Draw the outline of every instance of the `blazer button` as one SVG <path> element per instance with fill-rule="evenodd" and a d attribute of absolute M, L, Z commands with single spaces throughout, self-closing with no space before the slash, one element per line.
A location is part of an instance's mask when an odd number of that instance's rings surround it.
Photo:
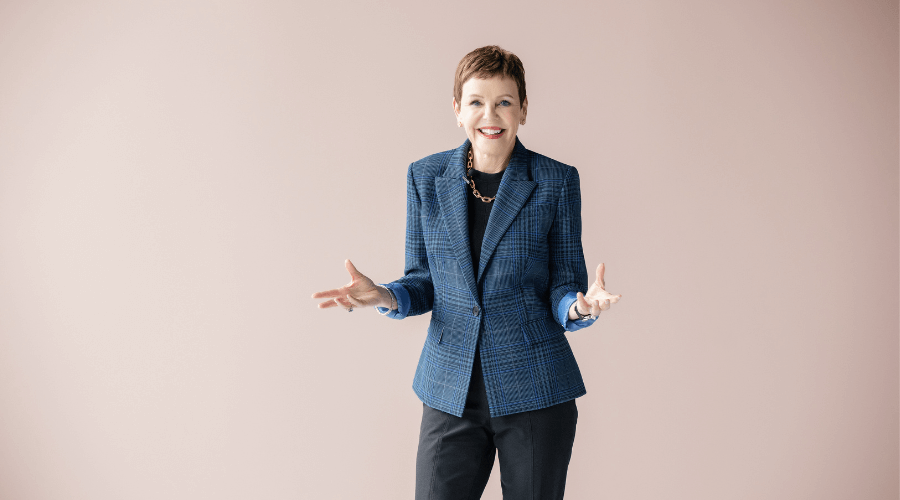
<path fill-rule="evenodd" d="M 478 317 L 480 310 L 477 304 L 473 308 L 473 314 Z"/>

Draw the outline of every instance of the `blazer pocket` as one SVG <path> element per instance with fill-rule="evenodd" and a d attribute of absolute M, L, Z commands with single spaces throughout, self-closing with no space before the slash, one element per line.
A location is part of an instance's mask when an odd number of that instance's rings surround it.
<path fill-rule="evenodd" d="M 533 344 L 557 338 L 561 332 L 566 331 L 560 325 L 556 324 L 552 317 L 549 316 L 525 323 L 521 326 L 526 343 Z"/>
<path fill-rule="evenodd" d="M 428 329 L 428 336 L 436 343 L 440 343 L 442 338 L 443 332 L 445 325 L 440 321 L 432 317 Z"/>

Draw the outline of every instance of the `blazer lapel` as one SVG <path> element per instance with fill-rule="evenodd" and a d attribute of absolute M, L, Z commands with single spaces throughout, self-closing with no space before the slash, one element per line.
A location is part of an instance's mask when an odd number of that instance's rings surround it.
<path fill-rule="evenodd" d="M 480 300 L 477 283 L 482 277 L 485 268 L 500 240 L 530 196 L 537 183 L 529 179 L 529 169 L 531 152 L 516 138 L 512 158 L 502 179 L 488 221 L 482 245 L 479 269 L 474 271 L 471 257 L 468 224 L 468 185 L 465 181 L 466 157 L 470 143 L 468 139 L 452 153 L 443 174 L 435 179 L 437 195 L 453 249 L 471 293 Z"/>
<path fill-rule="evenodd" d="M 488 221 L 482 245 L 479 268 L 476 281 L 480 281 L 487 265 L 499 242 L 535 188 L 537 183 L 529 179 L 529 169 L 531 152 L 524 147 L 517 137 L 511 160 L 502 178 Z M 467 213 L 463 218 L 467 224 Z"/>
<path fill-rule="evenodd" d="M 453 251 L 456 257 L 470 291 L 480 304 L 480 299 L 471 258 L 468 225 L 467 185 L 465 181 L 466 156 L 470 142 L 467 138 L 466 141 L 451 154 L 448 165 L 444 170 L 443 175 L 435 178 L 436 193 L 450 239 Z"/>

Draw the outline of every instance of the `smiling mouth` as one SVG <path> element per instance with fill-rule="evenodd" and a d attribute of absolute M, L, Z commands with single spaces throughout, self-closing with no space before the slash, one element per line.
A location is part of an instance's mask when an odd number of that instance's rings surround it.
<path fill-rule="evenodd" d="M 483 136 L 487 138 L 495 138 L 499 137 L 504 133 L 506 129 L 492 128 L 487 128 L 485 129 L 475 129 Z"/>

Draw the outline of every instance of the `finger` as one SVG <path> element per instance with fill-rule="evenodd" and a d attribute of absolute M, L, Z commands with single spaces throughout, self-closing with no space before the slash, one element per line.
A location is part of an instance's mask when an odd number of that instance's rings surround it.
<path fill-rule="evenodd" d="M 312 294 L 312 298 L 330 298 L 344 295 L 348 292 L 345 286 L 340 288 L 317 292 Z"/>
<path fill-rule="evenodd" d="M 585 297 L 581 292 L 577 292 L 577 312 L 580 312 L 582 314 L 587 314 L 591 310 L 591 306 Z"/>
<path fill-rule="evenodd" d="M 596 275 L 596 282 L 600 284 L 601 289 L 605 289 L 604 273 L 605 273 L 605 263 L 600 263 L 597 268 Z"/>
<path fill-rule="evenodd" d="M 591 306 L 591 313 L 593 316 L 597 316 L 600 314 L 601 310 L 599 300 L 593 300 Z"/>
<path fill-rule="evenodd" d="M 352 307 L 362 308 L 360 307 L 365 307 L 365 304 L 356 299 L 350 295 L 349 294 L 345 296 L 345 297 L 348 302 L 354 306 Z"/>
<path fill-rule="evenodd" d="M 616 303 L 622 296 L 621 294 L 617 295 L 610 294 L 610 293 L 604 290 L 602 293 L 598 294 L 598 298 L 602 301 L 605 300 L 609 300 L 611 304 L 612 303 Z"/>
<path fill-rule="evenodd" d="M 333 300 L 336 304 L 343 308 L 348 309 L 351 307 L 351 304 L 347 301 L 345 297 L 335 297 Z"/>
<path fill-rule="evenodd" d="M 610 299 L 607 299 L 600 304 L 600 307 L 601 311 L 604 311 L 609 309 L 610 307 Z"/>
<path fill-rule="evenodd" d="M 345 266 L 351 277 L 355 279 L 355 278 L 363 276 L 362 273 L 360 273 L 349 259 L 345 259 Z"/>

